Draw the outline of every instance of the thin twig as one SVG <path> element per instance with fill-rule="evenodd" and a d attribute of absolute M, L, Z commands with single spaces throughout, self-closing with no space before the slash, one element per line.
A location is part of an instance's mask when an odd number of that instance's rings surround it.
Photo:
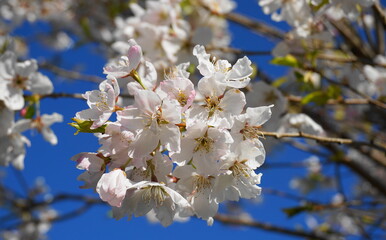
<path fill-rule="evenodd" d="M 215 50 L 220 51 L 224 53 L 231 53 L 241 55 L 263 55 L 263 56 L 272 54 L 271 51 L 260 51 L 246 50 L 229 47 L 218 47 L 210 45 L 208 45 L 207 44 L 206 49 L 209 52 Z"/>
<path fill-rule="evenodd" d="M 330 238 L 326 235 L 314 232 L 309 232 L 297 229 L 292 229 L 261 222 L 255 221 L 256 220 L 241 219 L 230 217 L 223 214 L 218 214 L 213 218 L 216 220 L 225 224 L 236 225 L 241 226 L 245 226 L 257 228 L 267 231 L 299 237 L 310 239 L 319 240 L 327 240 Z"/>
<path fill-rule="evenodd" d="M 254 31 L 263 35 L 266 35 L 277 40 L 281 40 L 285 38 L 285 34 L 281 31 L 273 27 L 258 21 L 258 20 L 253 19 L 253 20 L 247 17 L 237 13 L 229 13 L 224 15 L 225 18 L 235 23 L 243 26 L 250 30 Z"/>
<path fill-rule="evenodd" d="M 91 75 L 82 74 L 78 72 L 65 69 L 61 68 L 47 62 L 42 62 L 40 63 L 39 64 L 39 68 L 42 68 L 50 71 L 62 77 L 69 79 L 81 80 L 86 81 L 98 83 L 102 82 L 104 79 L 100 77 Z"/>
<path fill-rule="evenodd" d="M 371 104 L 369 100 L 367 99 L 355 98 L 351 98 L 343 99 L 345 98 L 342 98 L 338 99 L 330 99 L 325 103 L 328 105 L 362 105 Z M 286 97 L 288 98 L 287 99 L 292 102 L 301 102 L 303 97 L 290 95 Z"/>

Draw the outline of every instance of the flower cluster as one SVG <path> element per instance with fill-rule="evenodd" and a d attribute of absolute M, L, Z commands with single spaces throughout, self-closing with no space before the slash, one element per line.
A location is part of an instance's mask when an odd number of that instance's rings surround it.
<path fill-rule="evenodd" d="M 100 84 L 99 90 L 89 91 L 84 94 L 90 108 L 77 113 L 74 125 L 82 132 L 95 132 L 101 146 L 97 152 L 82 152 L 71 159 L 77 162 L 77 168 L 85 170 L 78 179 L 85 182 L 83 188 L 95 188 L 102 200 L 113 206 L 113 216 L 118 219 L 126 215 L 142 216 L 146 214 L 152 214 L 165 226 L 170 225 L 174 220 L 195 215 L 211 223 L 220 203 L 227 200 L 237 201 L 241 198 L 255 198 L 262 191 L 258 185 L 262 174 L 256 174 L 255 170 L 264 163 L 265 150 L 259 139 L 261 126 L 270 118 L 272 105 L 245 109 L 246 99 L 244 93 L 239 89 L 248 86 L 252 72 L 251 61 L 246 57 L 240 59 L 232 66 L 227 60 L 217 60 L 209 55 L 203 46 L 198 45 L 194 47 L 193 54 L 198 60 L 197 68 L 202 76 L 198 83 L 197 91 L 189 78 L 190 74 L 186 70 L 189 63 L 179 65 L 157 85 L 155 69 L 150 62 L 141 63 L 141 47 L 131 40 L 131 46 L 127 54 L 118 65 L 106 66 L 107 79 Z M 129 91 L 134 97 L 134 104 L 127 106 L 119 106 L 119 93 L 118 80 L 128 76 L 135 80 L 128 84 Z M 139 71 L 143 67 L 153 69 L 144 74 Z M 110 117 L 116 113 L 116 121 Z"/>
<path fill-rule="evenodd" d="M 134 38 L 146 50 L 144 54 L 146 59 L 152 62 L 157 70 L 162 70 L 171 65 L 175 65 L 182 62 L 193 60 L 191 54 L 192 47 L 198 44 L 203 45 L 209 45 L 213 48 L 227 47 L 230 43 L 230 36 L 227 22 L 224 18 L 217 16 L 229 12 L 236 7 L 235 1 L 227 0 L 218 1 L 208 0 L 192 1 L 170 0 L 159 0 L 155 1 L 145 1 L 144 7 L 134 2 L 129 5 L 134 15 L 124 18 L 120 16 L 115 19 L 116 29 L 113 35 L 114 43 L 111 47 L 122 54 L 131 46 L 127 44 L 127 40 Z M 220 50 L 216 53 L 224 55 Z"/>
<path fill-rule="evenodd" d="M 45 76 L 37 71 L 37 62 L 33 59 L 20 62 L 18 61 L 13 49 L 12 39 L 6 38 L 2 43 L 4 51 L 0 56 L 0 115 L 2 120 L 0 123 L 0 165 L 6 166 L 12 163 L 17 169 L 24 169 L 25 144 L 30 145 L 29 140 L 20 133 L 28 129 L 36 129 L 41 132 L 44 138 L 53 145 L 57 144 L 57 137 L 50 128 L 53 123 L 62 121 L 62 115 L 55 113 L 51 115 L 44 114 L 40 116 L 39 108 L 39 95 L 52 93 L 53 86 L 50 80 Z M 15 113 L 20 112 L 21 119 L 15 121 Z M 26 91 L 34 95 L 25 96 Z M 25 98 L 29 99 L 26 104 Z"/>

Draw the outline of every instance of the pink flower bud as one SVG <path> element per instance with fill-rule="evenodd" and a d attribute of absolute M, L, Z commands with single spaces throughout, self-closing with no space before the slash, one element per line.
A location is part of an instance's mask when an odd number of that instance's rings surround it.
<path fill-rule="evenodd" d="M 115 169 L 108 173 L 103 174 L 97 185 L 96 190 L 99 194 L 102 200 L 108 202 L 112 206 L 121 207 L 122 202 L 125 197 L 128 186 L 130 185 L 130 181 L 126 177 L 125 172 L 120 169 Z"/>
<path fill-rule="evenodd" d="M 142 56 L 142 50 L 140 46 L 138 45 L 135 45 L 131 46 L 128 52 L 129 65 L 129 69 L 133 70 L 137 68 L 141 60 Z"/>

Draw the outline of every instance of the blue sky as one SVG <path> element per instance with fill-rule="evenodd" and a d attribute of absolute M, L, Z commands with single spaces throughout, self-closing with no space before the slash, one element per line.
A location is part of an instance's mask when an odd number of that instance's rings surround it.
<path fill-rule="evenodd" d="M 225 226 L 217 222 L 212 227 L 208 227 L 205 221 L 193 219 L 186 223 L 174 223 L 171 227 L 165 228 L 158 224 L 151 224 L 144 218 L 135 218 L 128 222 L 124 219 L 119 221 L 109 218 L 107 206 L 95 206 L 91 210 L 76 218 L 54 224 L 48 235 L 49 239 L 61 240 L 74 239 L 129 239 L 133 238 L 148 239 L 154 238 L 161 239 L 181 238 L 188 239 L 245 239 L 249 238 L 264 239 L 296 239 L 288 236 L 268 233 L 261 230 L 242 227 Z M 38 176 L 42 176 L 48 184 L 52 194 L 65 193 L 83 194 L 96 197 L 98 195 L 90 190 L 79 189 L 81 182 L 75 180 L 82 171 L 76 169 L 74 163 L 69 159 L 74 155 L 81 152 L 96 151 L 98 147 L 97 139 L 90 134 L 81 134 L 74 136 L 74 129 L 67 124 L 77 111 L 87 108 L 85 101 L 74 99 L 46 99 L 41 102 L 42 113 L 58 112 L 64 115 L 64 123 L 53 125 L 53 129 L 59 138 L 59 145 L 52 147 L 49 143 L 45 142 L 39 134 L 32 132 L 26 132 L 27 137 L 32 141 L 32 147 L 27 149 L 27 156 L 25 160 L 25 170 L 21 172 L 30 187 Z M 242 201 L 243 205 L 256 220 L 278 224 L 282 226 L 294 227 L 296 223 L 302 223 L 303 215 L 289 219 L 281 212 L 282 208 L 295 206 L 299 203 L 264 194 L 262 202 L 258 204 L 247 201 Z M 82 72 L 103 77 L 102 68 L 106 61 L 96 53 L 96 45 L 87 45 L 63 54 L 64 65 L 69 69 L 75 64 L 79 64 L 83 66 Z M 283 191 L 293 192 L 288 186 L 292 176 L 305 174 L 304 169 L 270 169 L 260 168 L 263 175 L 261 187 L 266 188 L 279 189 Z M 263 37 L 251 34 L 241 27 L 231 24 L 233 39 L 232 43 L 234 47 L 251 50 L 269 50 L 275 45 Z M 86 82 L 54 79 L 55 92 L 66 92 L 79 93 L 98 88 L 96 84 Z M 289 147 L 285 147 L 266 157 L 266 162 L 285 162 L 302 161 L 310 155 Z M 255 1 L 238 1 L 238 12 L 270 22 L 270 17 L 263 14 Z M 270 56 L 251 57 L 259 66 L 274 77 L 279 77 L 285 73 L 284 69 L 269 65 Z M 47 27 L 43 22 L 33 24 L 24 24 L 15 34 L 31 36 L 40 31 L 46 31 Z M 33 41 L 30 46 L 30 57 L 37 58 L 48 56 L 52 56 L 53 52 L 42 46 L 39 42 Z M 6 185 L 23 192 L 14 172 L 9 169 L 2 168 L 7 174 L 5 181 Z M 79 206 L 73 203 L 55 205 L 59 212 L 63 213 Z M 312 197 L 323 200 L 329 200 L 323 192 Z M 287 27 L 283 24 L 279 24 L 283 28 Z"/>

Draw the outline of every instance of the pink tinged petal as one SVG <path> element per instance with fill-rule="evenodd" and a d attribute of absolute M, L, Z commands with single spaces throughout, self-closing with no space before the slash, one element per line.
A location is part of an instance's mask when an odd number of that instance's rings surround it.
<path fill-rule="evenodd" d="M 144 117 L 140 116 L 142 111 L 136 108 L 128 108 L 121 111 L 117 112 L 117 118 L 121 125 L 129 130 L 134 132 L 138 130 L 142 129 L 145 127 L 146 121 Z"/>
<path fill-rule="evenodd" d="M 157 82 L 157 72 L 153 64 L 147 61 L 145 61 L 145 64 L 144 73 L 140 73 L 141 77 L 143 74 L 142 80 L 143 84 L 149 89 L 153 89 L 155 86 Z"/>
<path fill-rule="evenodd" d="M 186 111 L 186 125 L 189 129 L 192 126 L 196 125 L 198 123 L 202 124 L 207 122 L 209 114 L 205 107 L 198 105 L 193 105 L 191 108 Z"/>
<path fill-rule="evenodd" d="M 265 151 L 261 151 L 259 148 L 255 146 L 254 142 L 250 141 L 242 141 L 238 146 L 237 151 L 236 149 L 238 156 L 238 161 L 246 161 L 246 165 L 252 169 L 255 169 L 261 166 L 264 162 L 265 155 Z M 262 144 L 261 147 L 263 147 Z"/>
<path fill-rule="evenodd" d="M 206 97 L 215 96 L 219 96 L 223 95 L 225 91 L 227 86 L 225 82 L 226 81 L 218 81 L 214 79 L 216 78 L 202 78 L 198 83 L 198 91 Z M 219 77 L 224 75 L 221 73 L 216 73 L 215 76 L 217 76 L 218 79 L 223 79 L 223 77 Z"/>
<path fill-rule="evenodd" d="M 181 107 L 176 100 L 173 100 L 165 99 L 162 104 L 162 118 L 167 121 L 171 123 L 180 123 L 181 121 Z"/>
<path fill-rule="evenodd" d="M 116 65 L 110 65 L 103 68 L 104 71 L 102 72 L 105 74 L 109 74 L 107 75 L 113 77 L 118 78 L 122 78 L 128 75 L 127 67 L 125 66 L 119 66 L 118 64 L 120 63 L 115 63 Z"/>
<path fill-rule="evenodd" d="M 213 74 L 214 72 L 214 67 L 211 61 L 210 60 L 210 55 L 206 53 L 205 49 L 204 47 L 200 45 L 196 45 L 193 50 L 193 55 L 197 57 L 199 64 L 197 67 L 197 68 L 203 76 L 209 76 Z"/>
<path fill-rule="evenodd" d="M 243 58 L 238 60 L 236 63 L 228 73 L 227 76 L 227 85 L 231 87 L 238 88 L 243 88 L 247 86 L 249 84 L 250 80 L 249 76 L 252 74 L 253 70 L 251 66 L 251 61 L 246 56 Z"/>
<path fill-rule="evenodd" d="M 169 151 L 174 152 L 180 152 L 181 148 L 180 147 L 180 131 L 178 127 L 172 124 L 164 124 L 160 126 L 160 138 L 161 144 L 165 146 Z"/>
<path fill-rule="evenodd" d="M 232 116 L 229 112 L 217 111 L 208 119 L 207 123 L 208 125 L 220 128 L 226 129 L 230 129 L 232 126 L 234 121 Z"/>
<path fill-rule="evenodd" d="M 78 176 L 77 180 L 82 181 L 84 181 L 84 185 L 79 188 L 85 189 L 89 189 L 87 188 L 94 189 L 95 189 L 97 185 L 98 182 L 103 174 L 103 172 L 91 172 L 87 171 Z"/>
<path fill-rule="evenodd" d="M 90 120 L 92 121 L 98 119 L 101 112 L 95 109 L 86 109 L 76 113 L 76 118 L 82 120 Z"/>
<path fill-rule="evenodd" d="M 231 89 L 226 92 L 223 98 L 219 104 L 219 107 L 224 110 L 222 111 L 228 112 L 232 114 L 237 115 L 241 113 L 246 103 L 246 101 L 244 93 L 237 89 Z"/>
<path fill-rule="evenodd" d="M 119 87 L 117 79 L 113 76 L 107 76 L 107 82 L 113 87 L 114 91 L 114 98 L 115 96 L 114 100 L 119 96 L 120 92 L 120 87 Z"/>
<path fill-rule="evenodd" d="M 206 154 L 205 150 L 200 150 L 196 152 L 195 151 L 193 158 L 193 163 L 196 168 L 197 173 L 198 173 L 203 176 L 209 176 L 218 175 L 220 170 L 221 165 L 216 161 L 219 159 L 217 159 L 215 154 L 207 153 Z"/>
<path fill-rule="evenodd" d="M 272 114 L 271 107 L 272 109 L 273 105 L 268 105 L 270 106 L 264 106 L 253 108 L 247 108 L 246 113 L 248 117 L 249 123 L 249 125 L 254 126 L 261 126 L 271 118 Z"/>
<path fill-rule="evenodd" d="M 99 158 L 101 157 L 96 156 L 96 153 L 91 153 L 83 152 L 85 153 L 80 153 L 72 157 L 71 160 L 76 161 L 77 163 L 77 168 L 82 170 L 86 170 L 90 172 L 100 172 L 102 171 L 102 167 L 104 163 L 103 159 Z"/>
<path fill-rule="evenodd" d="M 98 116 L 98 119 L 95 120 L 90 128 L 91 129 L 95 129 L 99 127 L 100 127 L 107 122 L 112 114 L 111 112 L 105 112 Z"/>
<path fill-rule="evenodd" d="M 135 101 L 137 106 L 140 111 L 146 114 L 151 116 L 157 109 L 161 104 L 161 100 L 157 94 L 152 91 L 146 90 L 138 90 L 135 95 Z"/>
<path fill-rule="evenodd" d="M 115 91 L 113 87 L 109 84 L 106 84 L 106 90 L 105 90 L 107 93 L 107 97 L 106 102 L 108 107 L 109 108 L 104 111 L 110 111 L 114 110 L 116 98 Z"/>
<path fill-rule="evenodd" d="M 193 152 L 196 145 L 195 144 L 194 140 L 183 138 L 182 138 L 179 152 L 175 152 L 171 154 L 172 161 L 179 165 L 183 165 L 190 161 L 191 160 L 193 156 Z"/>
<path fill-rule="evenodd" d="M 133 142 L 134 148 L 134 155 L 132 155 L 136 158 L 141 158 L 146 156 L 153 152 L 154 150 L 157 146 L 159 142 L 159 136 L 155 133 L 152 131 L 145 129 L 143 129 L 139 134 L 138 132 L 137 139 Z"/>

